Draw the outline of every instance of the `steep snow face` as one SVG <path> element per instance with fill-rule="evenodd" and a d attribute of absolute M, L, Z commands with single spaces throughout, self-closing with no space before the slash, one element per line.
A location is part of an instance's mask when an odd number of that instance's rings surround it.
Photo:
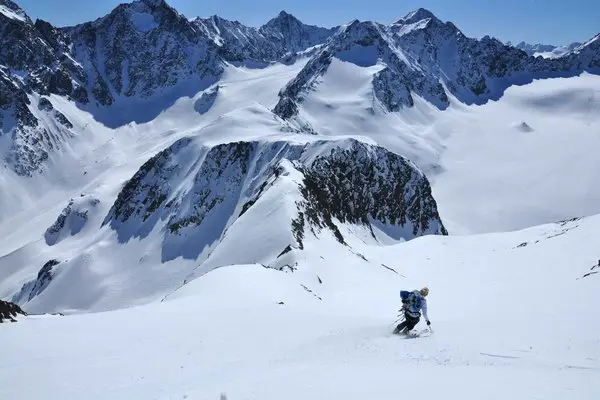
<path fill-rule="evenodd" d="M 184 97 L 192 97 L 211 86 L 221 78 L 226 61 L 245 66 L 264 67 L 278 60 L 289 64 L 316 51 L 314 47 L 323 43 L 335 31 L 305 25 L 291 16 L 283 14 L 258 30 L 216 17 L 206 20 L 189 21 L 164 2 L 148 0 L 119 5 L 108 15 L 95 21 L 73 27 L 58 29 L 39 19 L 34 24 L 16 4 L 9 1 L 3 3 L 0 45 L 3 49 L 0 59 L 0 128 L 3 136 L 15 139 L 5 140 L 0 149 L 2 157 L 18 175 L 31 176 L 44 171 L 52 154 L 70 147 L 69 138 L 73 132 L 80 133 L 78 127 L 72 128 L 64 115 L 40 116 L 35 111 L 38 96 L 57 94 L 75 104 L 103 125 L 113 129 L 128 125 L 149 123 Z M 199 112 L 203 114 L 210 105 L 209 100 L 207 105 L 198 105 Z"/>
<path fill-rule="evenodd" d="M 410 12 L 396 22 L 396 24 L 400 24 L 407 25 L 414 24 L 428 19 L 432 19 L 436 18 L 431 11 L 427 10 L 423 8 L 418 9 Z"/>
<path fill-rule="evenodd" d="M 487 37 L 480 41 L 466 38 L 452 23 L 443 23 L 427 10 L 419 9 L 389 26 L 355 21 L 340 28 L 328 29 L 306 25 L 284 12 L 258 29 L 216 17 L 189 21 L 163 1 L 140 1 L 118 6 L 108 15 L 95 21 L 69 28 L 57 29 L 45 21 L 9 18 L 2 14 L 2 54 L 0 58 L 0 123 L 3 133 L 15 139 L 6 141 L 1 150 L 3 157 L 18 174 L 29 176 L 43 172 L 53 153 L 69 148 L 71 137 L 80 132 L 65 115 L 56 114 L 45 119 L 34 111 L 38 96 L 55 94 L 67 99 L 111 129 L 137 124 L 149 123 L 179 102 L 211 87 L 222 78 L 225 64 L 230 63 L 245 68 L 263 68 L 275 62 L 291 64 L 304 57 L 313 56 L 305 69 L 283 89 L 280 103 L 275 110 L 282 117 L 289 118 L 297 113 L 297 106 L 306 91 L 315 86 L 334 57 L 364 67 L 378 65 L 382 67 L 373 71 L 372 87 L 376 105 L 392 113 L 415 105 L 415 97 L 421 97 L 442 111 L 449 106 L 451 96 L 466 104 L 481 104 L 490 99 L 498 99 L 509 85 L 527 83 L 536 78 L 573 75 L 583 71 L 597 72 L 599 62 L 597 41 L 592 40 L 556 60 L 534 59 L 519 51 Z M 204 114 L 215 96 L 209 95 L 198 106 L 198 113 Z M 6 8 L 19 15 L 24 14 L 13 2 L 5 2 Z M 309 132 L 311 127 L 301 119 L 296 126 Z"/>
<path fill-rule="evenodd" d="M 351 134 L 370 137 L 379 144 L 412 160 L 428 175 L 446 227 L 450 232 L 458 234 L 513 230 L 547 222 L 600 212 L 600 177 L 595 173 L 600 167 L 598 157 L 588 149 L 600 146 L 599 125 L 600 78 L 596 75 L 584 74 L 578 77 L 538 80 L 528 85 L 510 87 L 501 100 L 480 106 L 466 106 L 452 99 L 452 104 L 444 111 L 436 110 L 432 105 L 415 95 L 415 106 L 390 113 L 379 103 L 371 85 L 373 77 L 383 66 L 362 67 L 333 58 L 325 73 L 316 80 L 316 89 L 304 93 L 296 116 L 289 120 L 301 126 L 307 126 L 319 135 L 334 136 Z"/>
<path fill-rule="evenodd" d="M 399 394 L 418 399 L 462 398 L 470 400 L 544 397 L 553 400 L 568 398 L 595 399 L 599 390 L 600 347 L 597 333 L 600 328 L 598 274 L 583 276 L 597 270 L 600 221 L 598 216 L 574 221 L 551 224 L 518 232 L 460 237 L 430 236 L 391 246 L 373 246 L 357 240 L 351 244 L 359 255 L 340 251 L 336 238 L 306 239 L 306 258 L 299 260 L 298 269 L 278 271 L 253 264 L 219 268 L 185 285 L 162 302 L 113 312 L 71 316 L 28 316 L 0 329 L 0 342 L 12 344 L 3 348 L 4 381 L 0 388 L 2 398 L 42 399 L 49 393 L 61 399 L 105 399 L 109 386 L 111 399 L 153 398 L 183 398 L 214 399 L 224 392 L 229 399 L 256 397 L 261 399 L 394 398 Z M 399 290 L 420 288 L 429 285 L 428 306 L 433 332 L 412 340 L 391 335 L 400 303 Z M 64 383 L 65 375 L 77 380 L 77 385 Z M 427 328 L 422 319 L 416 330 Z M 36 385 L 25 385 L 25 381 L 35 380 Z M 567 296 L 556 302 L 557 293 Z"/>
<path fill-rule="evenodd" d="M 267 151 L 267 143 L 296 148 L 315 142 L 355 139 L 372 147 L 380 146 L 415 163 L 428 177 L 444 224 L 453 234 L 511 230 L 568 217 L 598 213 L 598 158 L 589 149 L 598 148 L 598 77 L 586 73 L 576 78 L 538 80 L 530 85 L 509 88 L 500 100 L 481 106 L 467 106 L 450 93 L 444 107 L 435 88 L 446 89 L 442 81 L 418 81 L 425 76 L 405 66 L 414 62 L 411 53 L 395 45 L 399 33 L 379 24 L 354 22 L 343 27 L 324 47 L 336 50 L 335 56 L 318 48 L 319 57 L 290 64 L 276 63 L 255 68 L 226 63 L 217 83 L 203 90 L 186 86 L 189 80 L 157 90 L 149 97 L 118 95 L 113 106 L 99 106 L 88 113 L 81 108 L 96 107 L 76 99 L 77 88 L 89 93 L 74 74 L 45 80 L 16 63 L 1 70 L 11 101 L 3 103 L 4 128 L 0 146 L 4 160 L 12 160 L 0 175 L 0 297 L 10 299 L 28 283 L 45 288 L 26 304 L 35 311 L 102 310 L 157 300 L 190 277 L 218 266 L 236 263 L 259 262 L 274 268 L 293 269 L 307 242 L 296 234 L 304 221 L 304 237 L 312 235 L 311 229 L 349 243 L 354 234 L 368 242 L 391 243 L 427 233 L 444 233 L 431 217 L 429 228 L 409 211 L 396 208 L 384 198 L 375 201 L 377 193 L 360 192 L 352 204 L 346 187 L 363 186 L 365 178 L 355 179 L 355 170 L 363 171 L 365 165 L 381 166 L 370 155 L 394 163 L 385 151 L 340 150 L 320 164 L 292 157 L 277 159 L 276 173 L 259 174 L 251 185 L 251 175 L 241 173 L 244 157 L 231 159 L 230 149 L 220 148 L 227 163 L 220 164 L 216 146 L 233 143 L 257 144 L 250 153 Z M 143 197 L 122 202 L 141 211 L 122 223 L 127 229 L 112 229 L 113 219 L 102 225 L 121 190 L 147 160 L 184 138 L 188 136 L 189 170 L 180 170 L 178 156 L 165 163 L 179 172 L 176 176 L 154 168 L 135 190 Z M 60 59 L 86 71 L 69 52 L 62 52 L 71 39 L 65 34 L 81 27 L 59 30 L 42 22 L 32 25 L 13 22 L 41 44 L 38 55 L 50 54 L 54 67 Z M 143 2 L 119 9 L 128 31 L 149 39 L 162 30 L 163 3 Z M 298 112 L 285 121 L 268 111 L 278 104 L 278 91 L 289 81 L 298 81 L 297 92 L 303 101 L 296 101 L 292 83 L 285 88 Z M 309 220 L 310 205 L 322 199 L 336 199 L 322 208 L 332 213 L 338 202 L 348 206 L 329 219 L 315 210 L 317 223 Z M 130 20 L 133 12 L 151 14 L 159 27 L 140 33 Z M 52 284 L 36 285 L 38 272 L 50 259 L 62 262 L 52 269 Z M 22 139 L 12 133 L 30 115 L 40 129 Z M 23 173 L 31 175 L 26 180 L 9 170 L 17 164 L 11 153 L 14 142 L 21 146 Z M 404 26 L 402 36 L 429 29 L 433 20 L 429 17 Z M 385 178 L 382 192 L 394 192 L 391 182 L 403 182 L 404 175 L 374 169 Z M 150 209 L 161 198 L 150 194 L 154 191 L 177 201 L 177 210 Z M 593 56 L 598 40 L 591 40 L 568 57 Z M 98 119 L 118 124 L 142 114 L 138 122 L 114 128 L 98 123 Z M 417 188 L 422 199 L 427 190 L 412 174 L 408 187 Z M 433 215 L 429 202 L 419 202 L 415 214 Z M 203 202 L 202 186 L 214 181 L 219 184 Z M 327 183 L 327 197 L 307 184 L 315 181 Z M 260 195 L 243 191 L 272 181 Z M 396 224 L 383 223 L 379 215 L 395 216 Z M 272 218 L 281 222 L 282 230 L 269 230 Z M 251 239 L 252 251 L 234 252 Z M 161 185 L 162 180 L 180 182 L 182 186 Z M 405 205 L 411 201 L 411 193 L 401 193 Z M 337 180 L 327 170 L 336 164 Z M 342 251 L 355 251 L 336 241 Z M 346 160 L 360 157 L 360 166 Z M 266 232 L 248 239 L 248 232 Z M 356 205 L 369 213 L 356 214 Z M 203 249 L 191 246 L 197 238 Z M 201 155 L 213 154 L 206 164 Z M 407 223 L 396 223 L 404 213 Z M 405 77 L 413 86 L 400 84 Z M 14 48 L 28 48 L 17 41 Z"/>
<path fill-rule="evenodd" d="M 565 58 L 576 59 L 586 68 L 595 73 L 600 73 L 600 60 L 598 54 L 600 54 L 600 33 L 594 37 L 575 48 L 564 56 Z"/>
<path fill-rule="evenodd" d="M 298 187 L 305 175 L 293 165 L 283 165 L 291 178 L 281 178 L 251 207 L 231 225 L 200 269 L 196 260 L 180 257 L 164 262 L 162 258 L 168 220 L 159 220 L 148 235 L 120 243 L 116 231 L 103 222 L 124 184 L 151 157 L 186 135 L 198 136 L 198 148 L 208 149 L 223 143 L 279 141 L 308 142 L 355 137 L 364 143 L 377 144 L 414 161 L 428 176 L 445 227 L 453 234 L 517 229 L 539 223 L 598 212 L 598 157 L 588 149 L 598 147 L 598 77 L 586 74 L 576 78 L 540 80 L 531 85 L 510 88 L 502 99 L 478 108 L 454 103 L 443 112 L 415 96 L 415 106 L 392 113 L 383 112 L 372 95 L 371 78 L 382 66 L 360 67 L 352 63 L 333 59 L 318 88 L 303 101 L 301 111 L 319 135 L 305 135 L 267 111 L 277 103 L 277 90 L 296 75 L 303 65 L 276 65 L 261 69 L 227 67 L 212 105 L 203 115 L 196 112 L 196 103 L 209 91 L 179 101 L 175 106 L 166 110 L 153 123 L 112 130 L 97 124 L 90 115 L 80 112 L 71 102 L 57 95 L 48 96 L 54 110 L 60 110 L 81 133 L 69 141 L 73 148 L 59 158 L 50 154 L 51 170 L 24 180 L 6 170 L 0 177 L 2 200 L 0 278 L 0 298 L 11 299 L 26 284 L 36 280 L 41 267 L 50 260 L 62 261 L 53 270 L 52 284 L 26 304 L 26 310 L 62 312 L 111 309 L 158 300 L 189 277 L 210 267 L 251 261 L 286 270 L 308 252 L 300 249 L 291 227 L 299 212 L 295 201 L 303 201 Z M 55 245 L 47 245 L 44 232 L 56 222 L 71 198 L 78 200 L 81 193 L 102 201 L 89 211 L 87 221 L 75 235 L 66 222 Z M 379 244 L 395 242 L 397 237 L 410 237 L 413 227 L 407 224 L 404 229 L 382 226 L 372 219 L 370 224 Z M 334 222 L 347 244 L 356 234 L 369 243 L 376 241 L 365 225 Z M 523 121 L 531 128 L 531 133 L 517 129 Z M 336 241 L 342 254 L 351 250 Z M 321 238 L 334 230 L 321 228 Z M 74 162 L 68 161 L 69 152 L 77 156 Z M 43 101 L 40 108 L 45 112 L 50 107 Z M 290 243 L 295 246 L 278 258 Z M 252 252 L 243 245 L 250 240 Z M 198 161 L 199 152 L 189 156 Z M 84 213 L 89 208 L 73 208 Z M 74 212 L 74 222 L 82 222 Z M 273 225 L 285 230 L 270 230 Z"/>
<path fill-rule="evenodd" d="M 280 93 L 281 100 L 273 111 L 284 118 L 289 118 L 297 114 L 298 103 L 302 101 L 304 95 L 312 90 L 316 90 L 321 76 L 326 72 L 334 58 L 363 67 L 368 67 L 377 65 L 381 66 L 372 78 L 373 94 L 382 105 L 389 111 L 397 111 L 404 106 L 412 107 L 414 102 L 411 92 L 415 91 L 421 96 L 437 104 L 441 108 L 445 108 L 449 104 L 442 85 L 438 82 L 428 81 L 409 67 L 407 58 L 402 50 L 394 46 L 388 32 L 384 26 L 370 22 L 354 21 L 348 25 L 343 26 L 327 45 L 316 54 L 295 79 L 290 82 Z"/>
<path fill-rule="evenodd" d="M 18 175 L 27 176 L 43 171 L 45 161 L 49 158 L 49 154 L 63 147 L 68 140 L 75 135 L 73 124 L 62 112 L 54 108 L 51 101 L 44 97 L 29 96 L 20 88 L 7 80 L 5 88 L 13 92 L 5 92 L 12 97 L 11 103 L 4 112 L 0 111 L 0 121 L 2 121 L 2 131 L 12 138 L 12 142 L 0 147 L 0 155 L 14 170 Z"/>

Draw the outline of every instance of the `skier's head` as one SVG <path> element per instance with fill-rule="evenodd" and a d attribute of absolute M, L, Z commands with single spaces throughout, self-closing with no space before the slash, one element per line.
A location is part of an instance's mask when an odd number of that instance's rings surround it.
<path fill-rule="evenodd" d="M 428 287 L 422 287 L 424 288 L 420 289 L 419 294 L 420 292 L 421 296 L 425 297 L 429 294 L 429 290 Z"/>

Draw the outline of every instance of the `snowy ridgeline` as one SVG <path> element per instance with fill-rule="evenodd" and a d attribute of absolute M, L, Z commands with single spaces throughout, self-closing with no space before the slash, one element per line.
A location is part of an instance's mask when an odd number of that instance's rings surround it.
<path fill-rule="evenodd" d="M 196 261 L 200 267 L 194 271 L 194 277 L 220 266 L 258 262 L 275 269 L 295 269 L 306 238 L 327 229 L 341 245 L 347 246 L 347 239 L 339 228 L 344 225 L 354 225 L 369 233 L 371 240 L 386 243 L 411 239 L 426 234 L 446 234 L 426 177 L 411 162 L 380 147 L 362 143 L 353 139 L 301 142 L 278 141 L 238 142 L 207 147 L 198 139 L 184 138 L 148 161 L 124 187 L 103 223 L 117 231 L 119 242 L 126 242 L 135 237 L 144 238 L 160 225 L 162 241 L 161 261 L 166 262 L 180 257 Z"/>
<path fill-rule="evenodd" d="M 280 93 L 280 101 L 274 111 L 283 118 L 290 118 L 298 114 L 298 104 L 313 91 L 317 91 L 323 76 L 330 66 L 333 58 L 364 67 L 379 66 L 372 76 L 373 95 L 383 106 L 386 111 L 395 112 L 403 108 L 414 106 L 416 98 L 421 98 L 441 110 L 448 109 L 452 98 L 466 104 L 482 104 L 502 97 L 506 89 L 512 86 L 530 83 L 536 79 L 575 76 L 585 71 L 596 73 L 600 72 L 600 40 L 596 37 L 556 58 L 534 58 L 522 51 L 487 36 L 479 40 L 468 38 L 451 22 L 442 22 L 429 12 L 422 9 L 388 26 L 372 22 L 355 21 L 342 27 L 330 40 L 315 53 L 304 68 Z"/>

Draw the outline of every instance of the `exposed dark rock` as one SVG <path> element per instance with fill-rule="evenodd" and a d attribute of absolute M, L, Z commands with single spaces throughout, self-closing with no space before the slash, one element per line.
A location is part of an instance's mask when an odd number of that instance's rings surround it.
<path fill-rule="evenodd" d="M 67 128 L 69 129 L 73 128 L 73 126 L 71 122 L 60 112 L 59 111 L 55 111 L 54 113 L 54 117 L 55 117 L 57 121 Z"/>
<path fill-rule="evenodd" d="M 203 249 L 218 242 L 232 221 L 248 212 L 289 168 L 304 175 L 298 191 L 303 198 L 296 203 L 298 213 L 290 222 L 290 230 L 300 250 L 304 248 L 303 241 L 309 231 L 317 235 L 324 229 L 331 231 L 340 243 L 346 243 L 338 224 L 360 224 L 372 230 L 371 224 L 377 224 L 380 229 L 389 230 L 393 237 L 408 239 L 425 234 L 447 234 L 441 221 L 426 177 L 405 159 L 382 148 L 351 140 L 340 141 L 338 146 L 331 146 L 331 142 L 316 142 L 304 145 L 285 142 L 242 142 L 222 144 L 208 149 L 197 148 L 197 139 L 182 139 L 147 162 L 124 187 L 102 224 L 109 224 L 118 232 L 119 240 L 126 241 L 133 236 L 144 237 L 160 219 L 166 222 L 163 259 L 169 260 L 182 255 L 186 258 L 197 258 Z M 181 157 L 189 162 L 194 153 L 202 163 L 191 169 L 180 162 Z M 192 238 L 194 246 L 182 246 L 181 242 Z M 181 179 L 186 179 L 185 190 L 181 190 Z M 280 256 L 292 249 L 290 244 Z M 186 177 L 192 169 L 195 175 Z"/>
<path fill-rule="evenodd" d="M 442 22 L 427 10 L 417 11 L 389 26 L 368 22 L 355 21 L 341 28 L 312 58 L 303 69 L 280 93 L 280 100 L 273 111 L 285 120 L 294 117 L 305 94 L 315 89 L 331 62 L 332 57 L 363 66 L 383 63 L 387 66 L 373 76 L 373 93 L 385 110 L 393 112 L 414 105 L 414 95 L 418 95 L 441 110 L 449 107 L 449 93 L 465 104 L 480 104 L 500 98 L 510 85 L 528 83 L 537 78 L 575 76 L 583 72 L 600 73 L 600 35 L 593 39 L 573 49 L 562 57 L 553 59 L 533 58 L 522 51 L 487 36 L 479 40 L 466 37 L 452 22 Z M 442 83 L 449 89 L 448 94 Z"/>
<path fill-rule="evenodd" d="M 38 108 L 39 110 L 50 111 L 54 109 L 54 108 L 52 104 L 47 98 L 43 97 L 41 97 L 38 103 Z"/>
<path fill-rule="evenodd" d="M 19 306 L 11 302 L 4 301 L 0 300 L 0 323 L 7 322 L 16 322 L 17 315 L 27 315 Z"/>
<path fill-rule="evenodd" d="M 62 70 L 58 70 L 52 74 L 48 86 L 48 92 L 57 94 L 65 96 L 70 95 L 73 90 L 73 85 L 70 77 L 68 73 Z"/>
<path fill-rule="evenodd" d="M 238 22 L 215 17 L 190 21 L 163 1 L 142 0 L 120 5 L 107 15 L 94 21 L 72 27 L 58 28 L 43 20 L 32 21 L 14 1 L 2 0 L 4 5 L 21 18 L 13 19 L 0 14 L 0 125 L 3 132 L 11 132 L 11 146 L 5 160 L 19 175 L 30 176 L 43 170 L 50 153 L 59 149 L 74 127 L 62 113 L 52 114 L 58 123 L 49 128 L 39 122 L 29 108 L 28 94 L 45 95 L 56 94 L 73 100 L 100 119 L 109 113 L 98 112 L 97 107 L 123 107 L 125 97 L 135 97 L 142 101 L 160 95 L 168 102 L 173 102 L 182 95 L 192 96 L 216 83 L 222 74 L 225 61 L 256 67 L 263 67 L 275 61 L 292 62 L 305 54 L 312 54 L 311 59 L 302 70 L 280 93 L 280 100 L 274 108 L 275 113 L 285 119 L 294 118 L 306 93 L 315 90 L 334 57 L 363 66 L 385 64 L 373 77 L 373 100 L 385 111 L 394 112 L 403 107 L 413 107 L 417 95 L 442 110 L 449 106 L 451 94 L 465 104 L 481 104 L 500 97 L 508 86 L 527 83 L 538 78 L 573 76 L 583 72 L 600 73 L 600 35 L 572 48 L 564 56 L 553 59 L 532 58 L 525 52 L 486 36 L 480 40 L 468 38 L 452 23 L 439 21 L 430 11 L 420 9 L 388 26 L 375 23 L 354 21 L 340 28 L 327 29 L 303 24 L 290 14 L 283 12 L 260 28 L 247 27 Z M 114 127 L 133 121 L 145 122 L 162 111 L 162 107 L 158 109 L 144 109 L 144 113 L 123 113 L 125 121 L 100 121 Z M 217 96 L 217 86 L 199 99 L 196 105 L 197 112 L 205 113 Z M 314 132 L 306 121 L 294 129 Z M 146 23 L 140 24 L 136 16 L 145 15 Z"/>
<path fill-rule="evenodd" d="M 40 294 L 48 287 L 53 278 L 53 268 L 61 262 L 54 259 L 45 263 L 38 273 L 37 278 L 23 285 L 19 293 L 15 294 L 12 299 L 13 303 L 22 304 L 27 303 Z"/>
<path fill-rule="evenodd" d="M 293 250 L 292 249 L 291 245 L 289 245 L 276 257 L 278 258 L 282 256 L 283 255 L 284 255 L 289 252 Z"/>
<path fill-rule="evenodd" d="M 72 95 L 73 99 L 82 104 L 87 104 L 89 101 L 88 94 L 86 89 L 82 87 L 79 87 L 75 88 Z"/>
<path fill-rule="evenodd" d="M 86 198 L 83 194 L 77 201 L 71 199 L 66 207 L 62 211 L 55 222 L 45 232 L 44 237 L 47 245 L 51 246 L 57 243 L 61 238 L 61 233 L 63 233 L 70 236 L 78 234 L 83 228 L 87 222 L 89 212 L 101 202 L 99 200 L 93 197 Z"/>
<path fill-rule="evenodd" d="M 337 27 L 329 29 L 304 24 L 290 14 L 282 11 L 279 15 L 268 22 L 260 28 L 247 27 L 237 21 L 231 21 L 215 16 L 205 19 L 198 18 L 193 21 L 200 31 L 210 38 L 218 48 L 218 54 L 225 60 L 236 63 L 252 61 L 265 64 L 278 60 L 288 62 L 293 60 L 295 54 L 314 46 L 324 44 L 336 31 Z"/>

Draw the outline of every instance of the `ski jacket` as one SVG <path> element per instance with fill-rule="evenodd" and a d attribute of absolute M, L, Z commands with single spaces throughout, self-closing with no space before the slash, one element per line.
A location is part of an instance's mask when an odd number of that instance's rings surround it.
<path fill-rule="evenodd" d="M 427 310 L 427 303 L 426 299 L 422 296 L 418 290 L 410 292 L 404 290 L 400 292 L 400 296 L 403 302 L 403 308 L 408 315 L 414 318 L 419 318 L 421 315 L 421 310 L 426 321 L 429 321 Z"/>

